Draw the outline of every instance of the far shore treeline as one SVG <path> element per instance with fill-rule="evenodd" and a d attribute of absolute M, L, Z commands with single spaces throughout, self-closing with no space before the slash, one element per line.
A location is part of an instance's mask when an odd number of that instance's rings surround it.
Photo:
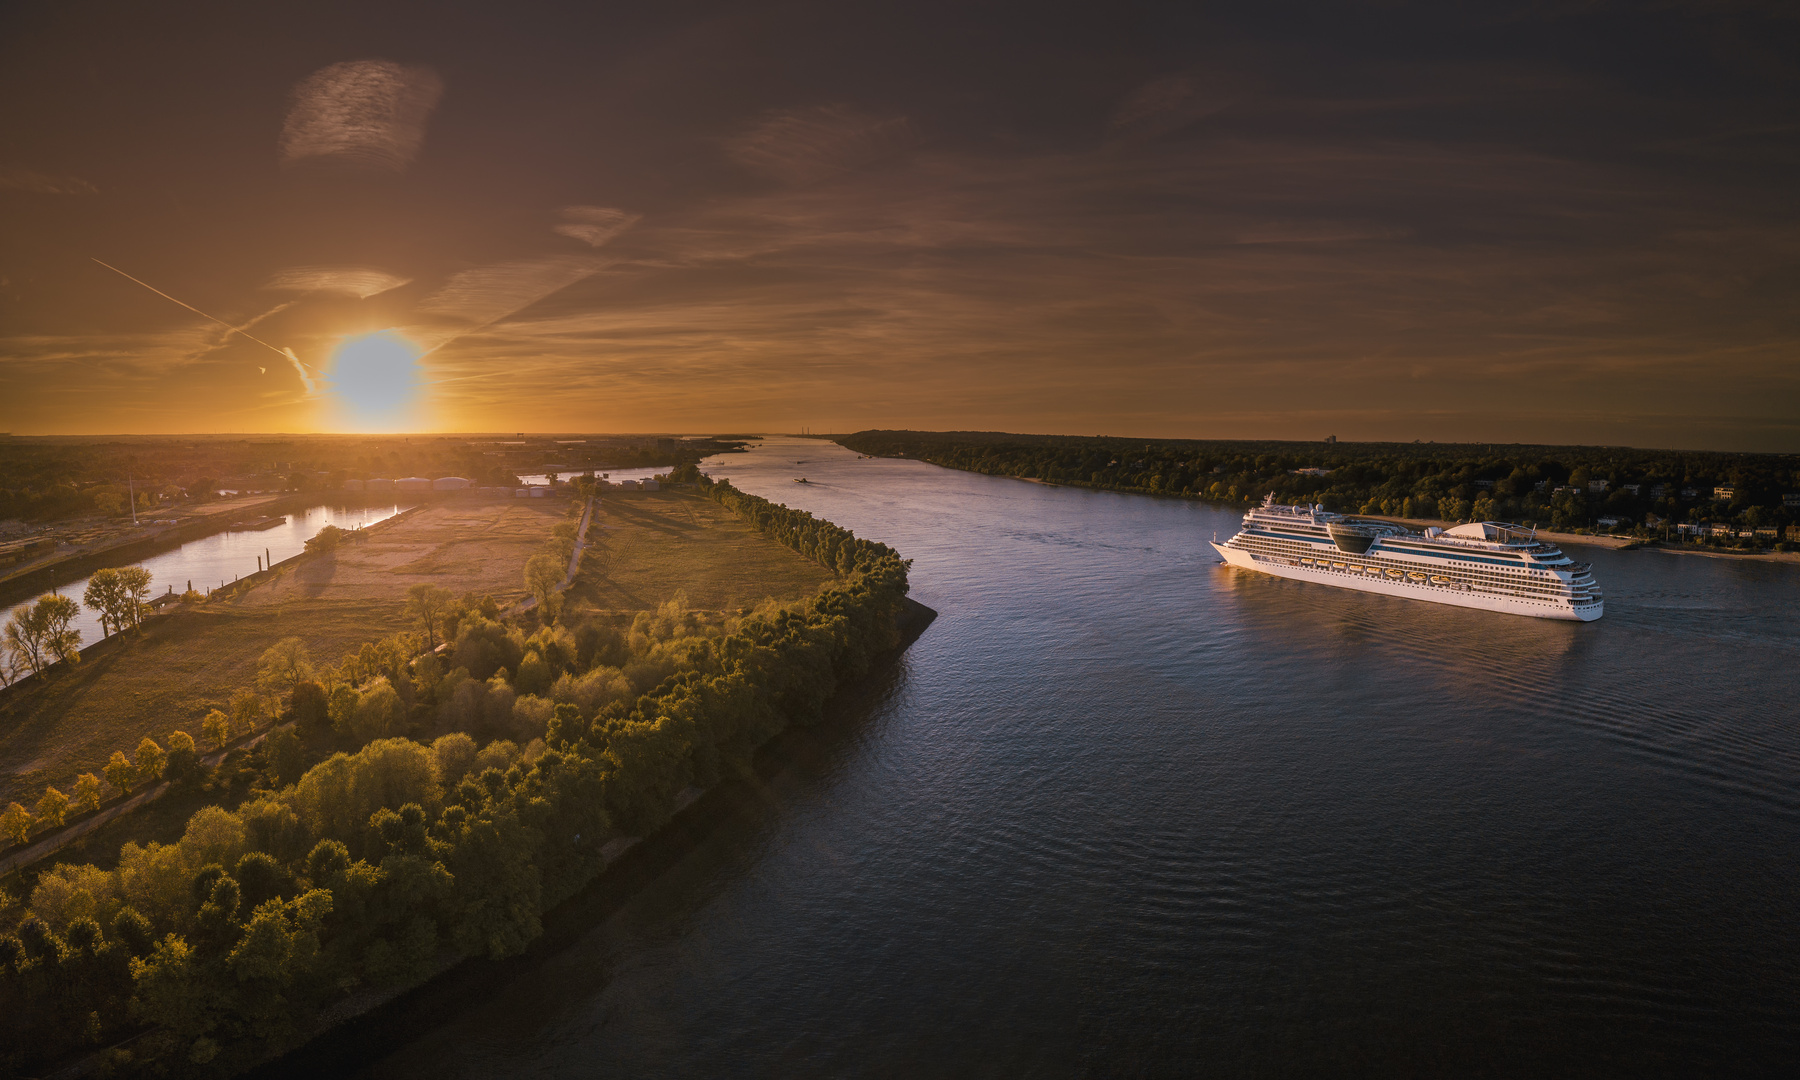
<path fill-rule="evenodd" d="M 516 955 L 541 933 L 541 914 L 587 885 L 603 868 L 609 840 L 648 834 L 670 818 L 682 793 L 748 769 L 754 750 L 789 725 L 817 722 L 832 692 L 898 643 L 909 565 L 887 546 L 701 476 L 690 463 L 673 476 L 837 575 L 809 599 L 712 616 L 686 610 L 678 598 L 635 617 L 627 629 L 601 623 L 536 625 L 543 608 L 508 622 L 491 599 L 422 593 L 414 600 L 422 631 L 370 643 L 333 665 L 315 665 L 295 638 L 269 650 L 257 685 L 277 694 L 282 720 L 254 750 L 231 750 L 215 768 L 198 761 L 185 734 L 183 759 L 157 753 L 149 772 L 203 799 L 176 843 L 126 844 L 114 864 L 41 867 L 24 894 L 0 898 L 0 1073 L 40 1072 L 90 1050 L 103 1070 L 144 1075 L 227 1075 L 306 1036 L 320 1010 L 353 994 L 415 981 L 462 957 Z"/>
<path fill-rule="evenodd" d="M 1088 487 L 1247 504 L 1273 492 L 1278 502 L 1322 504 L 1333 511 L 1409 518 L 1503 520 L 1558 529 L 1592 528 L 1604 518 L 1649 535 L 1669 523 L 1721 522 L 1763 532 L 1769 543 L 1791 539 L 1788 528 L 1800 523 L 1800 456 L 1552 445 L 1159 440 L 972 432 L 870 431 L 839 437 L 837 442 L 861 454 L 915 458 L 950 468 Z"/>

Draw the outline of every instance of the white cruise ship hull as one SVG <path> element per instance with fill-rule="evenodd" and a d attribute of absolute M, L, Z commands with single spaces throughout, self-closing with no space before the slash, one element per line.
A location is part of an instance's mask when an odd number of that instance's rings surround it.
<path fill-rule="evenodd" d="M 1460 589 L 1402 578 L 1353 573 L 1347 570 L 1322 569 L 1277 556 L 1258 554 L 1214 541 L 1211 546 L 1230 565 L 1275 576 L 1325 584 L 1335 587 L 1444 604 L 1539 618 L 1586 622 L 1597 620 L 1603 615 L 1603 600 L 1578 606 L 1549 599 L 1540 600 Z"/>

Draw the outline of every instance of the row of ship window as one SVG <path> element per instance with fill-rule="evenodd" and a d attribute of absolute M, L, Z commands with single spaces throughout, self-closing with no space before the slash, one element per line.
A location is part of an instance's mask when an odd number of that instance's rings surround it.
<path fill-rule="evenodd" d="M 1569 594 L 1560 581 L 1546 581 L 1542 583 L 1505 576 L 1496 571 L 1474 570 L 1458 567 L 1421 567 L 1416 564 L 1390 563 L 1363 556 L 1362 563 L 1379 567 L 1383 571 L 1390 569 L 1415 572 L 1436 571 L 1436 576 L 1447 577 L 1458 583 L 1472 583 L 1488 588 L 1500 585 L 1502 591 L 1515 595 L 1535 595 L 1561 598 Z M 1240 545 L 1249 550 L 1286 557 L 1313 557 L 1313 553 L 1306 549 L 1295 550 L 1277 541 L 1260 540 L 1255 538 L 1240 538 Z M 1356 568 L 1347 563 L 1346 570 Z"/>

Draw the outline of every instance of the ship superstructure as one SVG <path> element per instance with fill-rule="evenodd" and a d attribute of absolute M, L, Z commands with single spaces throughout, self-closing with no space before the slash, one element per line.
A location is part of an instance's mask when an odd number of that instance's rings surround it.
<path fill-rule="evenodd" d="M 1226 541 L 1212 543 L 1216 551 L 1232 565 L 1277 576 L 1319 582 L 1338 587 L 1542 618 L 1593 622 L 1603 614 L 1603 597 L 1587 564 L 1573 562 L 1554 545 L 1537 539 L 1533 530 L 1496 522 L 1473 522 L 1445 530 L 1431 528 L 1420 534 L 1390 522 L 1351 518 L 1311 506 L 1276 505 L 1271 495 L 1245 515 L 1241 532 Z"/>

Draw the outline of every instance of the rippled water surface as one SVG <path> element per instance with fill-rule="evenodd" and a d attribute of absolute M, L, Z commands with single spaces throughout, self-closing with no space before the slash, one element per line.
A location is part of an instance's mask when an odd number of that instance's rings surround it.
<path fill-rule="evenodd" d="M 1800 1049 L 1800 843 L 1799 566 L 1582 548 L 1607 594 L 1607 616 L 1591 625 L 1529 620 L 1267 578 L 1221 567 L 1204 542 L 1235 531 L 1238 515 L 1202 505 L 1043 486 L 855 455 L 819 442 L 773 441 L 708 466 L 746 489 L 817 513 L 913 557 L 914 596 L 942 614 L 869 696 L 620 911 L 518 965 L 459 1007 L 401 1017 L 369 1077 L 1120 1075 L 1258 1074 L 1623 1075 L 1769 1071 Z"/>

